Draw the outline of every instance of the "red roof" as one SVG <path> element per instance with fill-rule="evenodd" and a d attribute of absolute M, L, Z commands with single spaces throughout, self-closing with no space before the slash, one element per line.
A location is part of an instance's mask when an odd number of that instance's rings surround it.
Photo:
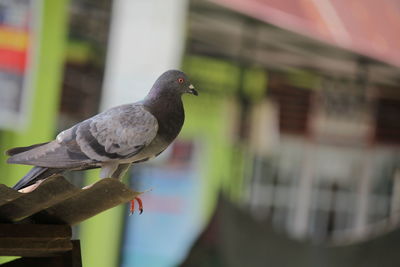
<path fill-rule="evenodd" d="M 212 1 L 224 6 L 258 19 L 301 34 L 362 54 L 369 57 L 384 61 L 393 65 L 400 66 L 400 1 L 396 0 L 212 0 Z"/>

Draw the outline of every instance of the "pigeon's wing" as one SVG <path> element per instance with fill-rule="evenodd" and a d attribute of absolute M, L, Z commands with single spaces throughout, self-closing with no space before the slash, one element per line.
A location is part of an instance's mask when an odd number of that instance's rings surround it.
<path fill-rule="evenodd" d="M 100 114 L 82 123 L 77 133 L 77 141 L 83 152 L 90 158 L 100 161 L 107 161 L 112 160 L 125 159 L 133 156 L 139 152 L 150 143 L 156 137 L 158 130 L 158 123 L 156 118 L 140 104 L 132 104 L 117 107 Z"/>
<path fill-rule="evenodd" d="M 151 142 L 157 134 L 158 128 L 157 119 L 140 104 L 132 104 L 117 107 L 99 114 L 76 125 L 60 133 L 54 141 L 36 146 L 24 148 L 16 148 L 9 150 L 8 154 L 13 155 L 8 159 L 8 163 L 13 163 L 31 165 L 54 168 L 65 168 L 72 169 L 81 168 L 88 166 L 111 160 L 119 160 L 131 157 L 139 152 Z"/>

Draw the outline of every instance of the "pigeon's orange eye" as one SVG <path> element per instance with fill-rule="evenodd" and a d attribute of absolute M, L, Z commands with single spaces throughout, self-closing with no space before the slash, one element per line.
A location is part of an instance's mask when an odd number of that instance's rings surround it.
<path fill-rule="evenodd" d="M 184 81 L 184 79 L 182 78 L 178 78 L 178 82 L 181 83 L 185 82 Z"/>

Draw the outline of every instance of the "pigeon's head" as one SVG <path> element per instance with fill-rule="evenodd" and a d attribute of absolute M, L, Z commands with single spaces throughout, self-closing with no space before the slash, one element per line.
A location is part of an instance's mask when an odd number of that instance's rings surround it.
<path fill-rule="evenodd" d="M 161 75 L 157 80 L 153 86 L 152 91 L 155 89 L 158 95 L 181 95 L 185 93 L 193 94 L 197 96 L 198 92 L 194 88 L 186 74 L 181 71 L 177 70 L 168 70 Z"/>

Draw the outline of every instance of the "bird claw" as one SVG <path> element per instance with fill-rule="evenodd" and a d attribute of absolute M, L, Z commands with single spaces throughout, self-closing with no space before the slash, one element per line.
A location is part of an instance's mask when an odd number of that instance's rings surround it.
<path fill-rule="evenodd" d="M 138 197 L 135 197 L 134 199 L 130 201 L 130 214 L 129 214 L 130 216 L 134 213 L 135 209 L 135 199 L 138 203 L 139 207 L 139 214 L 142 214 L 143 212 L 143 204 L 142 200 Z"/>

